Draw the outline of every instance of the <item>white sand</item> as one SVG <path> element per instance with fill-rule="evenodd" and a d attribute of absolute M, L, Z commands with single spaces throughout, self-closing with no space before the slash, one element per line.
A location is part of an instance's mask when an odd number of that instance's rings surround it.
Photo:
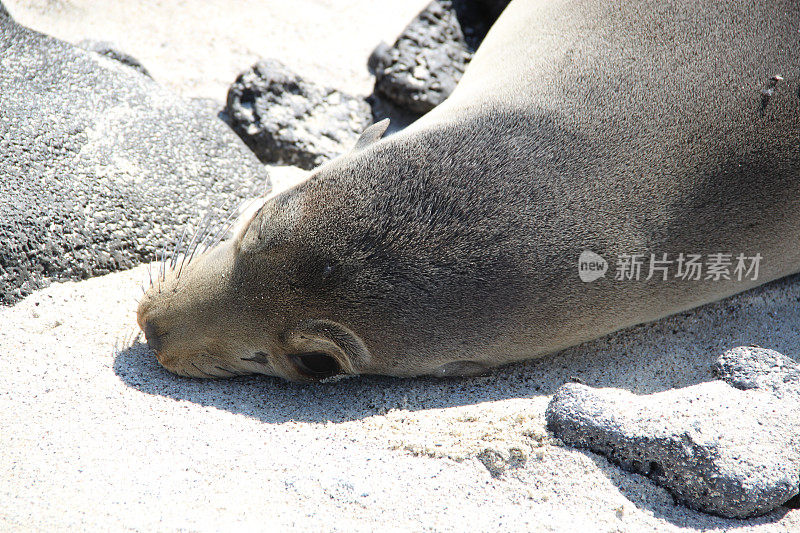
<path fill-rule="evenodd" d="M 301 530 L 658 531 L 726 530 L 770 532 L 800 530 L 800 511 L 778 510 L 769 516 L 747 521 L 725 520 L 675 506 L 670 495 L 641 476 L 624 473 L 598 456 L 557 446 L 544 431 L 543 414 L 552 391 L 574 376 L 593 386 L 620 387 L 642 394 L 711 380 L 710 365 L 724 349 L 742 344 L 758 344 L 797 357 L 800 344 L 800 279 L 786 280 L 707 307 L 588 344 L 541 361 L 507 367 L 486 378 L 456 380 L 356 378 L 334 384 L 297 385 L 270 378 L 206 381 L 182 379 L 165 372 L 137 339 L 134 310 L 148 271 L 144 267 L 78 283 L 55 284 L 10 308 L 0 308 L 0 530 L 232 530 L 242 525 L 255 530 L 287 525 Z M 222 9 L 221 4 L 202 2 L 138 2 L 152 9 L 135 15 L 130 2 L 95 2 L 108 10 L 103 17 L 84 2 L 4 1 L 12 13 L 29 25 L 75 41 L 88 36 L 115 40 L 146 63 L 160 81 L 185 93 L 218 97 L 231 76 L 258 55 L 279 57 L 302 72 L 304 67 L 330 85 L 368 92 L 356 73 L 376 39 L 378 35 L 399 31 L 418 8 L 387 1 L 378 9 L 365 0 L 239 2 L 236 8 Z M 476 457 L 487 451 L 524 458 L 524 465 L 494 479 Z M 345 28 L 342 13 L 358 13 L 359 26 Z M 250 33 L 237 36 L 236 19 L 252 25 Z M 180 65 L 204 66 L 193 80 Z M 288 167 L 279 174 L 289 182 L 301 175 Z M 390 22 L 381 13 L 393 10 L 405 13 Z M 298 52 L 301 48 L 320 51 L 313 59 Z M 293 16 L 288 6 L 301 6 Z"/>
<path fill-rule="evenodd" d="M 599 457 L 557 446 L 544 431 L 543 413 L 552 391 L 574 376 L 591 385 L 621 387 L 644 393 L 710 380 L 709 367 L 720 350 L 740 344 L 755 343 L 795 355 L 800 341 L 800 280 L 784 281 L 701 309 L 576 348 L 549 359 L 503 368 L 490 377 L 460 380 L 356 378 L 334 384 L 298 385 L 267 377 L 208 381 L 177 378 L 163 370 L 140 342 L 130 340 L 135 331 L 134 305 L 148 274 L 145 266 L 134 270 L 76 283 L 55 284 L 0 314 L 0 529 L 39 530 L 69 529 L 208 530 L 279 525 L 316 530 L 368 530 L 388 525 L 400 530 L 655 531 L 738 527 L 742 531 L 788 531 L 800 529 L 800 511 L 782 510 L 764 518 L 742 522 L 717 518 L 674 505 L 670 496 L 641 476 L 626 474 Z M 526 463 L 494 480 L 476 456 L 487 450 L 522 456 Z"/>
<path fill-rule="evenodd" d="M 371 94 L 373 81 L 366 68 L 367 57 L 382 39 L 391 44 L 411 19 L 427 4 L 429 0 L 203 0 L 187 1 L 165 0 L 2 0 L 15 20 L 27 26 L 70 42 L 76 43 L 87 38 L 111 42 L 141 61 L 157 81 L 183 95 L 213 98 L 224 103 L 228 88 L 237 75 L 261 58 L 275 58 L 311 80 L 354 94 Z"/>

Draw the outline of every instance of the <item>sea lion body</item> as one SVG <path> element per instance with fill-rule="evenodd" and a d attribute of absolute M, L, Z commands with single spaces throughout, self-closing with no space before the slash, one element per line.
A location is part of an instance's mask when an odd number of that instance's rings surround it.
<path fill-rule="evenodd" d="M 489 367 L 550 353 L 634 324 L 646 322 L 716 300 L 800 270 L 800 68 L 800 5 L 790 1 L 615 2 L 514 0 L 492 28 L 451 97 L 404 131 L 379 140 L 381 125 L 371 127 L 355 150 L 317 169 L 307 181 L 265 203 L 237 237 L 191 262 L 179 277 L 173 273 L 151 290 L 139 306 L 139 322 L 163 365 L 180 374 L 205 376 L 256 372 L 296 379 L 319 379 L 338 374 L 443 375 L 475 373 Z M 703 273 L 699 279 L 684 279 L 657 271 L 647 280 L 649 259 L 676 259 L 680 257 L 730 255 L 729 279 Z M 607 276 L 586 283 L 579 275 L 578 258 L 587 250 L 609 262 Z M 614 279 L 618 258 L 641 255 L 645 260 L 640 279 Z M 738 279 L 733 270 L 737 256 L 759 259 L 757 275 Z"/>

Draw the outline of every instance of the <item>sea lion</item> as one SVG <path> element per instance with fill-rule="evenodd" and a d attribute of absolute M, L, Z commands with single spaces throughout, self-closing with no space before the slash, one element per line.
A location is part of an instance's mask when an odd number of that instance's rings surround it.
<path fill-rule="evenodd" d="M 168 274 L 148 291 L 138 308 L 138 322 L 162 365 L 187 377 L 260 373 L 296 380 L 318 380 L 345 374 L 383 374 L 396 376 L 473 374 L 496 365 L 544 355 L 630 326 L 696 307 L 800 270 L 800 79 L 800 4 L 791 0 L 720 2 L 714 0 L 602 1 L 514 0 L 492 28 L 453 94 L 441 105 L 401 132 L 382 138 L 385 122 L 368 127 L 353 151 L 316 169 L 307 181 L 267 201 L 235 237 Z M 702 270 L 687 276 L 693 257 Z M 744 257 L 747 270 L 735 270 Z M 642 272 L 634 277 L 637 258 Z"/>

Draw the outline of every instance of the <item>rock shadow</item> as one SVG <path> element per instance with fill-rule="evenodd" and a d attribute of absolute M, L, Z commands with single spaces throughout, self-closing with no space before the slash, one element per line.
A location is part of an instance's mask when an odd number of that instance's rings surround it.
<path fill-rule="evenodd" d="M 584 455 L 595 463 L 599 471 L 603 473 L 632 504 L 639 509 L 647 511 L 657 518 L 662 519 L 676 526 L 695 531 L 705 531 L 710 530 L 729 531 L 741 528 L 747 528 L 779 522 L 791 511 L 790 502 L 761 516 L 744 519 L 727 518 L 693 509 L 680 502 L 664 488 L 657 485 L 645 476 L 626 471 L 604 457 L 586 450 L 578 450 L 566 447 Z"/>

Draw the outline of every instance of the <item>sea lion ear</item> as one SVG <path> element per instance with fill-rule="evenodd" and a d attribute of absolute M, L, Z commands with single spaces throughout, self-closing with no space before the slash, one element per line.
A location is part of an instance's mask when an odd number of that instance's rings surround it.
<path fill-rule="evenodd" d="M 354 146 L 353 151 L 359 151 L 379 140 L 388 128 L 390 120 L 388 118 L 380 121 L 372 125 L 365 129 Z"/>

